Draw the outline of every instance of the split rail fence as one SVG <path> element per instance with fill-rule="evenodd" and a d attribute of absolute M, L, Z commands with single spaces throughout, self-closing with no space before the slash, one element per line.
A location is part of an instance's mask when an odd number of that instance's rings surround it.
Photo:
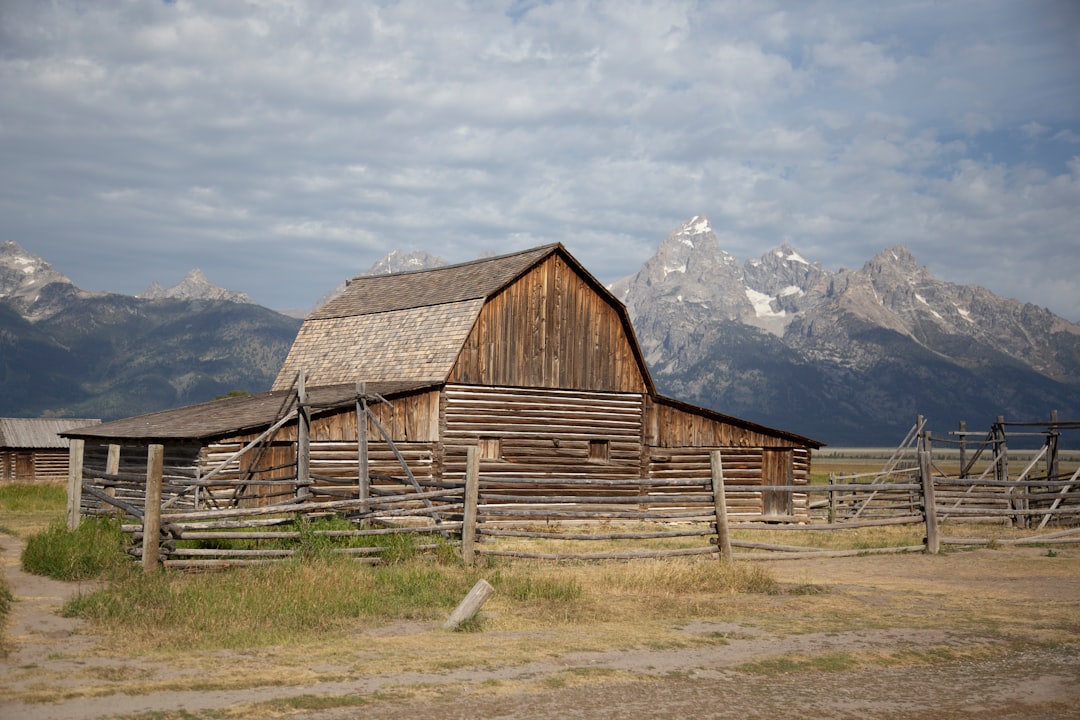
<path fill-rule="evenodd" d="M 140 557 L 147 572 L 159 567 L 201 568 L 270 562 L 303 554 L 315 542 L 363 562 L 378 562 L 393 545 L 393 536 L 412 534 L 415 551 L 454 546 L 469 564 L 482 556 L 566 560 L 596 560 L 702 555 L 754 559 L 922 551 L 937 553 L 944 543 L 978 544 L 989 539 L 941 537 L 940 523 L 975 520 L 1001 522 L 1042 530 L 1053 520 L 1053 532 L 1012 541 L 1038 543 L 1080 542 L 1080 468 L 1070 474 L 1059 471 L 1057 443 L 1062 422 L 1046 426 L 1047 443 L 1016 477 L 1010 477 L 1004 424 L 991 430 L 984 441 L 972 443 L 970 434 L 957 434 L 963 447 L 960 473 L 943 473 L 934 454 L 934 438 L 920 419 L 880 472 L 830 476 L 828 484 L 769 486 L 768 491 L 802 495 L 805 516 L 779 522 L 741 511 L 744 498 L 763 492 L 762 486 L 725 481 L 725 450 L 712 450 L 709 480 L 670 478 L 623 480 L 481 477 L 476 447 L 469 450 L 465 484 L 417 480 L 401 457 L 402 477 L 303 478 L 302 468 L 287 466 L 291 476 L 262 481 L 275 485 L 271 501 L 252 479 L 224 482 L 218 473 L 164 471 L 184 464 L 166 461 L 164 446 L 152 444 L 141 460 L 121 462 L 119 446 L 110 446 L 107 456 L 85 466 L 105 468 L 84 474 L 83 443 L 72 441 L 68 524 L 74 528 L 83 514 L 118 514 L 133 541 L 130 552 Z M 922 544 L 837 551 L 732 538 L 736 530 L 836 531 L 894 525 L 922 525 Z M 234 453 L 218 467 L 237 461 Z"/>

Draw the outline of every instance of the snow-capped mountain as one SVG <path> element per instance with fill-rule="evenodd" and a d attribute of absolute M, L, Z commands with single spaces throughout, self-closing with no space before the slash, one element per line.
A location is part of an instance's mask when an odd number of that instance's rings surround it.
<path fill-rule="evenodd" d="M 405 252 L 400 250 L 392 250 L 373 264 L 366 272 L 360 273 L 361 276 L 381 275 L 402 272 L 423 270 L 446 266 L 448 263 L 444 258 L 430 254 L 424 251 Z M 344 292 L 348 284 L 347 280 L 340 283 L 316 302 L 314 309 L 318 309 Z"/>
<path fill-rule="evenodd" d="M 69 278 L 57 271 L 45 260 L 29 252 L 13 241 L 0 242 L 0 301 L 5 302 L 29 319 L 35 320 L 47 317 L 60 309 L 72 298 L 91 295 L 77 289 Z"/>
<path fill-rule="evenodd" d="M 901 436 L 917 414 L 936 415 L 943 424 L 962 419 L 979 423 L 1003 414 L 1017 419 L 1044 419 L 1051 409 L 1080 418 L 1080 327 L 1043 308 L 1000 297 L 983 288 L 939 281 L 902 246 L 883 250 L 858 270 L 829 271 L 787 243 L 741 265 L 721 244 L 705 216 L 696 216 L 674 230 L 637 274 L 614 283 L 610 289 L 626 303 L 655 379 L 665 392 L 731 413 L 835 443 L 887 442 L 895 433 Z"/>

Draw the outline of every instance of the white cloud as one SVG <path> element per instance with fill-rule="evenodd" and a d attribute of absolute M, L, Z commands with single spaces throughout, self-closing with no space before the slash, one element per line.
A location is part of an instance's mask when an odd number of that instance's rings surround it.
<path fill-rule="evenodd" d="M 98 4 L 9 0 L 0 13 L 0 153 L 0 239 L 16 239 L 88 288 L 138 292 L 152 279 L 176 279 L 193 266 L 230 268 L 215 279 L 274 307 L 305 305 L 391 249 L 425 249 L 455 260 L 561 240 L 604 282 L 636 270 L 673 227 L 697 213 L 709 215 L 727 250 L 745 259 L 790 240 L 811 260 L 855 267 L 886 245 L 903 243 L 944 278 L 986 283 L 1080 320 L 1080 290 L 1053 280 L 1077 276 L 1077 260 L 1048 254 L 1073 242 L 1080 219 L 1075 162 L 1061 157 L 1080 137 L 1080 67 L 1075 44 L 1076 16 L 1065 2 L 1023 6 L 1005 2 L 851 4 L 577 0 L 514 4 L 394 2 L 202 2 Z M 1027 254 L 1008 275 L 998 272 L 993 249 Z M 993 133 L 1008 133 L 1016 147 L 985 149 Z"/>

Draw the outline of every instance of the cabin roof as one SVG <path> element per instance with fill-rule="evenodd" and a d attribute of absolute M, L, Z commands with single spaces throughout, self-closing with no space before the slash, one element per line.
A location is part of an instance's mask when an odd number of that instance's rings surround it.
<path fill-rule="evenodd" d="M 296 390 L 291 388 L 244 396 L 230 397 L 190 406 L 156 412 L 93 426 L 72 429 L 63 433 L 65 437 L 104 441 L 119 440 L 134 444 L 198 442 L 249 431 L 262 431 L 293 410 L 296 404 Z M 306 396 L 314 414 L 355 404 L 357 396 L 356 383 L 308 388 Z M 409 382 L 366 383 L 365 393 L 369 398 L 378 395 L 388 398 L 421 389 L 426 384 Z"/>
<path fill-rule="evenodd" d="M 668 397 L 657 395 L 654 400 L 659 403 L 666 404 L 684 411 L 697 414 L 708 419 L 794 442 L 799 445 L 820 449 L 826 443 L 793 433 L 763 425 L 744 419 Z"/>
<path fill-rule="evenodd" d="M 349 281 L 344 292 L 311 314 L 308 319 L 324 319 L 368 315 L 486 298 L 510 284 L 543 259 L 563 246 L 557 243 L 515 253 L 432 269 L 409 271 L 385 275 L 359 276 Z"/>
<path fill-rule="evenodd" d="M 25 449 L 63 449 L 68 447 L 69 443 L 65 437 L 61 437 L 60 433 L 72 429 L 101 423 L 100 419 L 74 418 L 0 418 L 0 448 Z"/>

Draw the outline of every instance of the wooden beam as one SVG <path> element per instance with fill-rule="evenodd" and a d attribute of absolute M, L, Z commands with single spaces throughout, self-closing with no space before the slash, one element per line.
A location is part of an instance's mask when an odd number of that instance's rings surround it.
<path fill-rule="evenodd" d="M 475 548 L 479 487 L 479 455 L 477 447 L 469 447 L 467 451 L 467 467 L 465 489 L 465 498 L 463 514 L 462 539 L 462 555 L 464 562 L 468 565 L 472 565 L 475 560 Z"/>
<path fill-rule="evenodd" d="M 938 554 L 940 550 L 940 541 L 938 533 L 936 501 L 934 490 L 934 481 L 931 471 L 930 450 L 923 448 L 919 453 L 920 474 L 922 478 L 923 488 L 922 492 L 926 531 L 926 551 L 931 554 Z"/>
<path fill-rule="evenodd" d="M 164 447 L 159 444 L 151 444 L 148 448 L 146 486 L 143 521 L 142 562 L 144 572 L 154 572 L 158 568 L 160 531 L 161 505 Z"/>
<path fill-rule="evenodd" d="M 718 541 L 721 559 L 728 562 L 732 562 L 732 549 L 729 532 L 722 462 L 722 453 L 719 449 L 711 452 L 712 484 Z"/>
<path fill-rule="evenodd" d="M 358 499 L 365 500 L 370 496 L 370 477 L 368 447 L 368 432 L 366 390 L 366 382 L 359 382 L 356 386 L 356 411 L 358 462 Z"/>
<path fill-rule="evenodd" d="M 494 591 L 494 589 L 487 581 L 480 579 L 456 608 L 444 624 L 442 629 L 453 630 L 474 616 Z"/>
<path fill-rule="evenodd" d="M 81 504 L 83 473 L 84 447 L 85 442 L 81 439 L 71 439 L 69 449 L 69 460 L 66 513 L 67 527 L 69 531 L 75 531 L 79 526 L 81 518 Z"/>

